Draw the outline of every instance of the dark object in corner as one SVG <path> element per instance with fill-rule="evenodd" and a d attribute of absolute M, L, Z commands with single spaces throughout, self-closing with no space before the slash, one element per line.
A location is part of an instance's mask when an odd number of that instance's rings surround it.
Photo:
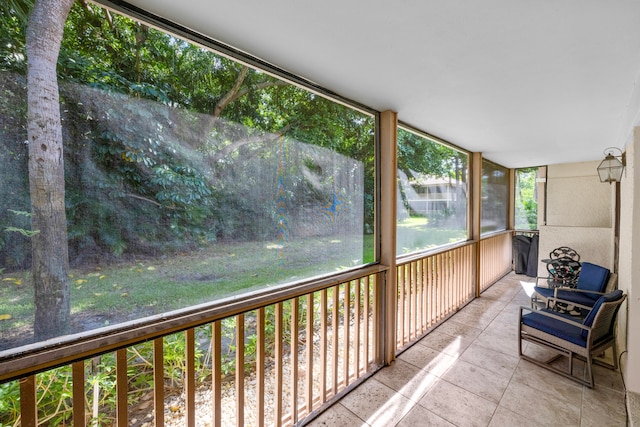
<path fill-rule="evenodd" d="M 523 234 L 518 234 L 514 236 L 512 245 L 513 247 L 513 257 L 514 269 L 516 274 L 525 274 L 530 277 L 537 277 L 538 257 L 538 245 L 539 239 L 537 235 L 533 235 L 533 238 Z"/>

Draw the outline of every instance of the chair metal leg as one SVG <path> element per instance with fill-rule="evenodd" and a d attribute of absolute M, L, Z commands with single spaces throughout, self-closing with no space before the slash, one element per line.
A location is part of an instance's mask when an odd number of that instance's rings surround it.
<path fill-rule="evenodd" d="M 546 361 L 539 360 L 522 353 L 522 335 L 520 332 L 519 347 L 519 357 L 541 367 L 577 382 L 590 388 L 593 388 L 594 384 L 593 374 L 591 365 L 592 363 L 592 357 L 586 358 L 571 351 L 546 344 L 530 338 L 526 338 L 526 341 L 559 352 L 559 354 L 552 357 Z M 574 357 L 583 360 L 587 363 L 587 370 L 588 380 L 573 375 L 573 363 Z M 569 359 L 569 369 L 561 369 L 551 363 L 563 356 L 567 356 Z"/>
<path fill-rule="evenodd" d="M 594 379 L 592 367 L 593 357 L 589 354 L 587 357 L 586 363 L 587 367 L 587 377 L 588 379 L 586 380 L 588 388 L 593 388 L 594 383 Z"/>
<path fill-rule="evenodd" d="M 570 352 L 569 355 L 569 373 L 572 377 L 573 375 L 573 364 L 574 356 L 573 352 Z"/>

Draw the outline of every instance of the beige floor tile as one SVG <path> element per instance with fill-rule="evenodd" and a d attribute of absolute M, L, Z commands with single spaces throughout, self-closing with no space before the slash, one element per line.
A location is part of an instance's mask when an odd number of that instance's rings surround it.
<path fill-rule="evenodd" d="M 473 341 L 473 339 L 450 335 L 437 329 L 430 333 L 424 338 L 418 342 L 419 345 L 423 345 L 433 349 L 455 357 L 460 356 Z"/>
<path fill-rule="evenodd" d="M 421 369 L 425 369 L 435 375 L 441 376 L 452 366 L 456 359 L 455 357 L 438 351 L 422 345 L 414 345 L 399 356 L 398 359 L 402 360 L 415 366 Z"/>
<path fill-rule="evenodd" d="M 517 382 L 524 384 L 555 400 L 562 401 L 577 407 L 581 406 L 582 394 L 582 387 L 579 383 L 575 382 L 556 373 L 545 369 L 524 360 L 522 360 L 518 365 L 511 382 Z"/>
<path fill-rule="evenodd" d="M 501 406 L 498 406 L 490 422 L 489 427 L 539 427 L 542 425 L 535 419 L 535 415 L 533 413 L 526 417 L 520 415 Z"/>
<path fill-rule="evenodd" d="M 521 291 L 514 296 L 511 301 L 512 304 L 517 304 L 515 305 L 529 307 L 531 304 L 531 296 L 523 291 Z"/>
<path fill-rule="evenodd" d="M 368 426 L 368 425 L 354 414 L 339 403 L 337 403 L 321 414 L 306 426 L 313 427 L 345 427 Z"/>
<path fill-rule="evenodd" d="M 469 306 L 475 309 L 479 309 L 489 313 L 494 313 L 496 314 L 503 310 L 508 301 L 485 297 L 481 297 L 471 302 Z"/>
<path fill-rule="evenodd" d="M 616 370 L 609 369 L 605 367 L 593 364 L 594 379 L 595 387 L 599 388 L 604 387 L 615 390 L 620 391 L 624 390 L 624 386 L 620 371 Z"/>
<path fill-rule="evenodd" d="M 525 291 L 527 289 L 524 287 L 532 287 L 536 285 L 537 279 L 536 277 L 530 277 L 523 275 L 516 275 L 509 277 L 505 277 L 504 282 L 512 285 L 515 292 L 516 293 Z"/>
<path fill-rule="evenodd" d="M 505 354 L 492 349 L 474 344 L 471 344 L 461 356 L 460 359 L 477 366 L 482 367 L 498 375 L 510 378 L 513 374 L 520 361 L 520 357 Z"/>
<path fill-rule="evenodd" d="M 508 302 L 517 294 L 518 290 L 514 288 L 512 284 L 507 284 L 502 286 L 493 286 L 481 294 L 481 298 L 493 299 L 499 301 Z"/>
<path fill-rule="evenodd" d="M 529 308 L 532 306 L 531 297 L 530 297 L 526 295 L 518 295 L 512 299 L 510 303 L 510 305 L 511 305 L 519 307 L 525 307 Z"/>
<path fill-rule="evenodd" d="M 486 328 L 493 320 L 498 313 L 486 313 L 479 309 L 467 306 L 459 312 L 455 314 L 452 318 L 456 322 L 482 329 Z"/>
<path fill-rule="evenodd" d="M 543 346 L 525 341 L 523 341 L 523 353 L 528 356 L 537 359 L 541 361 L 545 361 L 560 353 Z"/>
<path fill-rule="evenodd" d="M 454 425 L 430 411 L 417 404 L 401 421 L 396 427 L 417 427 L 421 426 L 438 427 L 455 427 Z"/>
<path fill-rule="evenodd" d="M 581 407 L 573 405 L 564 400 L 559 399 L 550 393 L 546 393 L 517 381 L 511 381 L 505 391 L 503 399 L 500 401 L 500 405 L 524 417 L 531 417 L 535 414 L 536 420 L 542 425 L 570 427 L 568 426 L 580 426 Z"/>
<path fill-rule="evenodd" d="M 482 329 L 472 326 L 457 322 L 453 319 L 449 319 L 437 328 L 436 331 L 440 331 L 452 336 L 465 338 L 474 339 L 478 337 L 482 331 Z"/>
<path fill-rule="evenodd" d="M 496 317 L 494 321 L 498 321 L 506 324 L 511 326 L 512 328 L 517 329 L 519 318 L 519 310 L 520 306 L 519 304 L 509 303 L 505 307 Z"/>
<path fill-rule="evenodd" d="M 480 427 L 488 425 L 497 406 L 497 404 L 483 398 L 446 381 L 442 381 L 437 384 L 420 400 L 419 404 L 430 411 L 452 423 L 458 426 Z"/>
<path fill-rule="evenodd" d="M 396 359 L 392 364 L 382 369 L 375 375 L 375 379 L 415 402 L 419 401 L 422 396 L 440 379 L 436 376 L 423 369 L 421 369 L 401 359 Z"/>
<path fill-rule="evenodd" d="M 517 321 L 513 323 L 509 322 L 503 322 L 498 320 L 497 315 L 495 320 L 489 324 L 482 333 L 491 333 L 501 335 L 507 337 L 511 340 L 517 342 L 518 334 L 518 325 Z"/>
<path fill-rule="evenodd" d="M 533 288 L 536 284 L 530 283 L 519 282 L 514 289 L 513 295 L 510 302 L 520 304 L 522 301 L 526 304 L 530 302 L 531 295 L 533 294 Z"/>
<path fill-rule="evenodd" d="M 582 421 L 581 426 L 585 427 L 616 426 L 625 427 L 627 423 L 625 404 L 625 394 L 622 392 L 618 392 L 604 387 L 598 388 L 597 385 L 595 389 L 590 389 L 584 386 L 584 391 L 582 403 Z"/>
<path fill-rule="evenodd" d="M 499 402 L 509 382 L 509 377 L 505 377 L 498 375 L 493 372 L 461 360 L 458 360 L 454 365 L 443 377 L 443 379 L 457 386 L 495 403 Z"/>
<path fill-rule="evenodd" d="M 373 378 L 372 377 L 343 398 L 340 402 L 343 406 L 363 420 L 369 425 L 374 426 L 386 427 L 395 425 L 408 413 L 415 403 L 396 392 L 392 389 Z"/>
<path fill-rule="evenodd" d="M 485 329 L 475 341 L 474 344 L 475 344 L 512 356 L 519 356 L 518 348 L 517 327 L 514 327 L 511 332 L 508 328 L 499 328 L 495 325 L 505 325 L 498 322 L 492 323 L 492 329 L 490 330 Z"/>
<path fill-rule="evenodd" d="M 477 310 L 483 310 L 487 314 L 494 316 L 498 313 L 503 310 L 505 306 L 510 302 L 506 300 L 502 300 L 491 298 L 486 298 L 481 296 L 481 297 L 470 302 L 467 307 Z"/>

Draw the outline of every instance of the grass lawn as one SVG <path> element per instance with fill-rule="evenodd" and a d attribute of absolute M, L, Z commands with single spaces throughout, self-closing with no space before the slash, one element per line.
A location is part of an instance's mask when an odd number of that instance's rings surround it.
<path fill-rule="evenodd" d="M 347 237 L 313 238 L 292 242 L 260 242 L 216 244 L 198 251 L 153 259 L 133 260 L 116 265 L 71 270 L 69 281 L 71 294 L 72 331 L 81 331 L 186 307 L 254 290 L 341 270 L 373 261 L 373 236 L 365 236 L 364 240 L 359 236 L 353 239 Z M 33 322 L 33 285 L 28 271 L 0 275 L 0 350 L 11 347 L 31 334 Z"/>
<path fill-rule="evenodd" d="M 197 251 L 156 258 L 129 260 L 116 265 L 94 266 L 71 271 L 69 283 L 71 295 L 72 331 L 78 332 L 186 307 L 272 286 L 338 271 L 374 261 L 374 236 L 350 236 L 314 237 L 288 242 L 217 243 Z M 0 350 L 13 347 L 30 339 L 33 325 L 33 286 L 29 271 L 0 274 Z M 398 224 L 398 250 L 403 253 L 463 240 L 466 235 L 464 230 L 428 229 L 426 218 L 417 217 L 408 219 Z"/>
<path fill-rule="evenodd" d="M 406 219 L 397 224 L 397 250 L 399 254 L 409 253 L 421 249 L 427 249 L 465 240 L 467 235 L 466 228 L 460 229 L 441 228 L 429 227 L 427 217 L 414 216 Z"/>

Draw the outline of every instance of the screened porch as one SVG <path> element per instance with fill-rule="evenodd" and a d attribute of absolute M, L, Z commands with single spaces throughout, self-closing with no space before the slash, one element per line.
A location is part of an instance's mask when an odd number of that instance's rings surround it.
<path fill-rule="evenodd" d="M 75 2 L 60 23 L 60 53 L 51 63 L 50 92 L 35 90 L 27 60 L 29 19 L 19 1 L 0 6 L 0 426 L 626 425 L 625 384 L 620 373 L 598 370 L 595 390 L 568 383 L 514 356 L 515 310 L 530 303 L 528 291 L 536 276 L 545 276 L 540 259 L 555 246 L 574 246 L 588 260 L 620 274 L 619 286 L 631 296 L 634 285 L 634 147 L 640 141 L 639 127 L 621 158 L 626 161 L 622 183 L 600 183 L 592 150 L 545 163 L 510 144 L 529 134 L 504 135 L 502 148 L 485 134 L 471 130 L 475 127 L 444 115 L 448 100 L 411 116 L 392 98 L 365 103 L 164 16 L 176 6 L 146 0 Z M 618 326 L 619 355 L 626 378 L 637 384 L 637 300 L 630 297 Z M 536 237 L 530 275 L 514 274 L 514 236 Z M 38 139 L 34 116 L 59 110 L 54 122 L 55 137 Z M 468 147 L 430 133 L 440 129 L 415 125 L 449 123 Z M 533 416 L 529 406 L 536 397 L 546 409 Z M 510 128 L 476 121 L 476 130 Z M 387 89 L 383 78 L 371 87 Z"/>

